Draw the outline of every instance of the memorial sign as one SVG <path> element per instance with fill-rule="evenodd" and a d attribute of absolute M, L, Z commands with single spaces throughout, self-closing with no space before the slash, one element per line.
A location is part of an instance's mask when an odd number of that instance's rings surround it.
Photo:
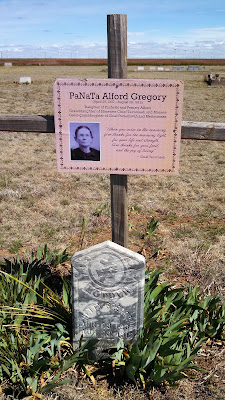
<path fill-rule="evenodd" d="M 143 256 L 110 241 L 105 242 L 78 252 L 71 259 L 72 273 L 73 301 L 73 345 L 75 349 L 78 345 L 82 335 L 85 340 L 91 337 L 99 339 L 97 354 L 100 355 L 102 351 L 117 343 L 120 337 L 127 343 L 135 339 L 139 333 L 143 325 L 144 292 L 145 274 L 145 260 Z"/>
<path fill-rule="evenodd" d="M 183 82 L 171 80 L 93 79 L 57 79 L 54 85 L 55 120 L 58 171 L 63 172 L 104 173 L 115 174 L 127 174 L 176 175 L 178 171 L 180 140 L 182 107 Z"/>

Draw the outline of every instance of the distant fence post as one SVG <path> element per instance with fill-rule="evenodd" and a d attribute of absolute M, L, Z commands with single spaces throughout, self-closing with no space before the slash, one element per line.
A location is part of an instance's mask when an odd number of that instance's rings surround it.
<path fill-rule="evenodd" d="M 127 16 L 120 14 L 114 14 L 112 15 L 107 15 L 107 26 L 108 48 L 108 78 L 121 79 L 127 78 Z M 127 194 L 127 175 L 123 175 L 111 174 L 110 177 L 111 199 L 111 210 L 112 232 L 112 241 L 125 247 L 128 247 L 128 217 Z"/>

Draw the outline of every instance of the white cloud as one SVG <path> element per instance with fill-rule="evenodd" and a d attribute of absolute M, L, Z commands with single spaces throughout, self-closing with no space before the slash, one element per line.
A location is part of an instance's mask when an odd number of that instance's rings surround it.
<path fill-rule="evenodd" d="M 214 40 L 224 39 L 225 35 L 225 27 L 211 27 L 209 28 L 205 27 L 207 28 L 194 29 L 189 31 L 189 35 L 196 39 L 197 38 L 207 40 L 205 39 Z"/>

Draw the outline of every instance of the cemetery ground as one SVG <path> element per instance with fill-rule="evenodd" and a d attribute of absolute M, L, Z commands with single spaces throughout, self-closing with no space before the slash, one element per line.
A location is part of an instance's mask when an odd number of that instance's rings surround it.
<path fill-rule="evenodd" d="M 178 177 L 128 176 L 129 248 L 144 255 L 148 270 L 163 270 L 159 281 L 169 280 L 176 288 L 197 284 L 208 295 L 224 294 L 224 248 L 225 242 L 224 197 L 224 152 L 225 146 L 224 142 L 181 140 L 180 173 Z M 1 150 L 0 203 L 1 213 L 0 220 L 1 240 L 0 256 L 11 259 L 17 254 L 22 258 L 28 258 L 38 247 L 46 243 L 51 251 L 66 248 L 69 254 L 111 238 L 109 175 L 59 174 L 56 169 L 55 134 L 32 133 L 0 132 Z M 55 390 L 55 394 L 45 396 L 50 399 L 153 399 L 175 399 L 223 399 L 224 379 L 224 348 L 221 341 L 209 341 L 199 353 L 196 362 L 207 372 L 193 372 L 193 377 L 185 377 L 174 387 L 165 386 L 161 389 L 152 389 L 147 392 L 141 392 L 129 385 L 119 389 L 109 388 L 104 375 L 96 376 L 97 384 L 96 389 L 82 376 L 76 388 L 71 383 Z M 53 114 L 53 85 L 55 78 L 63 77 L 78 78 L 107 78 L 107 71 L 104 66 L 72 67 L 54 66 L 14 67 L 1 69 L 0 80 L 1 97 L 0 101 L 2 114 Z M 179 79 L 184 81 L 183 121 L 225 122 L 224 87 L 207 86 L 203 79 L 206 74 L 225 73 L 225 66 L 203 66 L 200 71 L 146 71 L 139 71 L 135 67 L 128 67 L 128 78 L 147 78 Z M 58 265 L 55 269 L 65 275 L 70 274 L 70 265 L 68 261 Z M 31 76 L 32 84 L 22 85 L 18 83 L 20 76 Z"/>

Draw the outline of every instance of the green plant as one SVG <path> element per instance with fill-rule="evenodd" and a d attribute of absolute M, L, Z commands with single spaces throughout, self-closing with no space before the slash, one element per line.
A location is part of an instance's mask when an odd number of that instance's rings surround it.
<path fill-rule="evenodd" d="M 187 369 L 196 369 L 197 367 L 193 362 L 198 351 L 204 342 L 209 338 L 216 338 L 225 339 L 224 333 L 225 321 L 225 303 L 222 303 L 221 298 L 212 296 L 206 297 L 200 292 L 198 287 L 192 288 L 190 286 L 188 292 L 181 288 L 173 288 L 168 282 L 158 283 L 160 271 L 156 271 L 146 277 L 145 296 L 144 323 L 142 331 L 135 342 L 125 345 L 121 339 L 118 343 L 117 346 L 111 349 L 111 356 L 114 376 L 122 377 L 127 376 L 128 379 L 145 387 L 146 384 L 151 385 L 159 385 L 166 382 L 173 383 L 180 379 L 182 379 Z M 107 360 L 105 364 L 110 364 Z"/>
<path fill-rule="evenodd" d="M 98 217 L 104 213 L 106 213 L 107 216 L 109 213 L 109 203 L 107 202 L 102 205 L 97 206 L 93 214 L 93 215 Z"/>
<path fill-rule="evenodd" d="M 150 220 L 151 221 L 148 221 L 145 234 L 144 235 L 145 237 L 149 237 L 153 235 L 158 226 L 159 222 L 160 221 L 156 220 L 153 216 Z"/>
<path fill-rule="evenodd" d="M 60 380 L 61 374 L 71 366 L 77 364 L 81 366 L 85 363 L 94 361 L 93 349 L 97 339 L 92 339 L 80 345 L 77 350 L 73 352 L 71 343 L 72 323 L 71 309 L 72 297 L 71 282 L 66 277 L 62 278 L 62 290 L 59 294 L 46 285 L 50 273 L 49 265 L 42 259 L 33 259 L 29 262 L 18 258 L 12 261 L 6 260 L 1 264 L 0 277 L 0 381 L 5 383 L 6 392 L 15 398 L 21 398 L 25 395 L 38 395 L 66 382 Z M 37 253 L 49 260 L 47 256 L 47 247 L 37 249 Z M 57 253 L 60 259 L 64 256 Z"/>
<path fill-rule="evenodd" d="M 7 392 L 17 398 L 22 398 L 26 395 L 37 395 L 46 392 L 56 387 L 72 380 L 60 380 L 61 374 L 71 367 L 78 363 L 82 365 L 86 363 L 94 361 L 93 350 L 97 340 L 91 339 L 86 342 L 75 351 L 73 352 L 71 346 L 69 346 L 66 338 L 68 334 L 61 325 L 52 333 L 50 338 L 44 333 L 36 331 L 29 335 L 18 335 L 15 331 L 3 336 L 0 347 L 1 352 L 0 359 L 0 382 L 7 378 L 8 384 Z"/>
<path fill-rule="evenodd" d="M 36 253 L 33 252 L 31 260 L 34 258 L 39 259 L 37 260 L 42 260 L 47 264 L 55 267 L 59 264 L 61 264 L 69 260 L 70 260 L 71 256 L 67 251 L 67 249 L 63 250 L 63 251 L 59 249 L 52 251 L 49 250 L 47 244 L 43 246 L 38 247 Z"/>
<path fill-rule="evenodd" d="M 134 212 L 133 213 L 139 212 L 140 211 L 140 207 L 136 204 L 133 205 L 135 206 L 128 206 L 128 212 L 130 213 Z"/>

